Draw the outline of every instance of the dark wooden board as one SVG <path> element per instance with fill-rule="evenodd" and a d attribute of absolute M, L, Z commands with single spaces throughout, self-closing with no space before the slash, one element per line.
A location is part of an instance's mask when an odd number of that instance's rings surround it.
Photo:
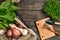
<path fill-rule="evenodd" d="M 43 10 L 43 7 L 46 1 L 46 0 L 21 0 L 21 2 L 17 4 L 21 8 L 18 12 L 20 16 L 20 15 L 25 23 L 29 28 L 33 29 L 37 35 L 38 37 L 37 40 L 40 40 L 39 33 L 38 33 L 37 27 L 36 27 L 35 22 L 36 20 L 39 20 L 44 18 L 46 17 L 45 13 L 42 11 Z M 54 40 L 54 38 L 57 39 L 57 38 L 54 37 L 51 38 L 51 40 Z M 50 39 L 49 39 L 50 40 Z M 59 40 L 59 39 L 58 40 Z"/>
<path fill-rule="evenodd" d="M 46 0 L 21 0 L 20 4 L 18 4 L 21 8 L 21 10 L 42 10 L 43 7 L 42 7 L 44 4 Z"/>
<path fill-rule="evenodd" d="M 33 29 L 35 32 L 37 34 L 38 38 L 37 40 L 40 40 L 39 34 L 34 21 L 35 22 L 36 20 L 39 20 L 45 17 L 45 16 L 44 17 L 40 17 L 44 15 L 40 11 L 20 11 L 18 12 L 19 14 L 22 18 L 26 25 L 30 28 Z M 40 15 L 42 15 L 40 16 Z M 32 16 L 31 16 L 32 15 Z"/>
<path fill-rule="evenodd" d="M 38 20 L 45 18 L 47 16 L 44 15 L 42 10 L 45 2 L 45 0 L 21 0 L 20 3 L 16 4 L 21 8 L 18 12 L 19 14 L 22 18 L 26 25 L 30 28 L 34 30 L 38 37 L 37 40 L 40 40 L 40 38 L 37 28 L 35 24 L 35 21 Z"/>

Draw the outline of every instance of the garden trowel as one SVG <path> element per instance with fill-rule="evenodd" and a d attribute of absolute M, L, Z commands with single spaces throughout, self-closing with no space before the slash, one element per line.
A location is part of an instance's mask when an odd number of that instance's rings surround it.
<path fill-rule="evenodd" d="M 60 32 L 60 23 L 52 21 L 53 20 L 46 20 L 47 25 L 48 24 L 53 25 L 54 29 L 59 32 Z"/>
<path fill-rule="evenodd" d="M 54 25 L 60 25 L 60 23 L 52 21 L 53 20 L 48 20 L 45 22 L 52 25 L 56 24 Z"/>

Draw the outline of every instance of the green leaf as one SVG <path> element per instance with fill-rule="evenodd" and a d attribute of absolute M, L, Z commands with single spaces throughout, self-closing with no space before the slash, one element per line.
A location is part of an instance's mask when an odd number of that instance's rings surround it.
<path fill-rule="evenodd" d="M 60 2 L 59 4 L 58 0 L 47 0 L 46 4 L 44 6 L 44 10 L 47 14 L 48 15 L 53 19 L 58 20 L 60 21 Z"/>
<path fill-rule="evenodd" d="M 14 22 L 16 16 L 15 12 L 17 10 L 20 8 L 14 5 L 14 2 L 11 2 L 11 0 L 7 0 L 1 3 L 0 5 L 0 21 L 2 24 L 0 24 L 0 28 L 4 29 L 4 27 L 3 26 L 6 26 L 7 28 L 9 28 L 9 25 L 10 23 Z M 2 25 L 3 24 L 3 25 Z"/>
<path fill-rule="evenodd" d="M 6 30 L 6 27 L 2 24 L 0 22 L 0 29 Z"/>

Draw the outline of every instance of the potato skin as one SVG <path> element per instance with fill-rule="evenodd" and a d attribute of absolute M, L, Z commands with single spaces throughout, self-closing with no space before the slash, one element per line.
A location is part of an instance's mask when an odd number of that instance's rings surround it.
<path fill-rule="evenodd" d="M 13 36 L 15 39 L 20 38 L 18 37 L 22 35 L 22 34 L 19 30 L 15 29 L 13 29 Z"/>
<path fill-rule="evenodd" d="M 7 35 L 8 37 L 12 37 L 12 30 L 10 29 L 7 31 Z"/>

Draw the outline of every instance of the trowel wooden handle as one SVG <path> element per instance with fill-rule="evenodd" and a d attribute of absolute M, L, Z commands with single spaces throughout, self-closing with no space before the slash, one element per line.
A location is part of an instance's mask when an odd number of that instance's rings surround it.
<path fill-rule="evenodd" d="M 56 22 L 55 23 L 55 24 L 60 25 L 60 23 Z"/>
<path fill-rule="evenodd" d="M 59 36 L 60 36 L 60 33 L 54 30 L 50 30 L 52 29 L 44 28 L 47 29 L 52 32 Z"/>
<path fill-rule="evenodd" d="M 56 31 L 50 30 L 51 31 L 55 33 L 56 35 L 60 36 L 60 33 Z"/>

